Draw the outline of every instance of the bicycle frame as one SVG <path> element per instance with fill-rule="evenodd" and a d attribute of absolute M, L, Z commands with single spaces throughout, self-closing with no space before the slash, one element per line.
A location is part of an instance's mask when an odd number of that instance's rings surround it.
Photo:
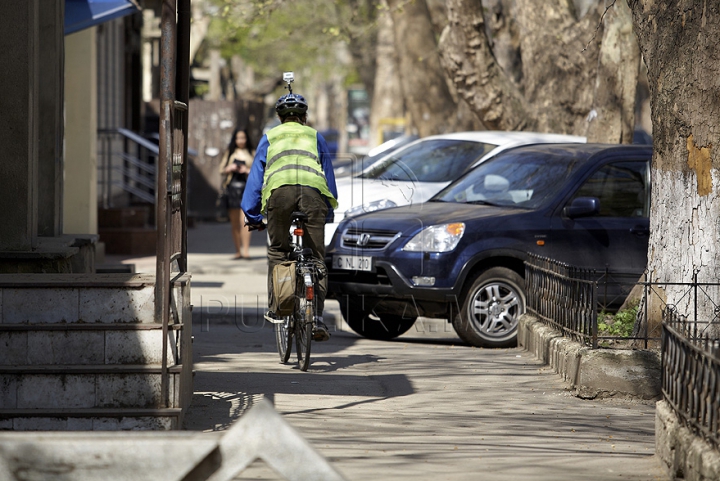
<path fill-rule="evenodd" d="M 305 215 L 301 213 L 293 213 L 291 231 L 291 248 L 290 259 L 296 261 L 296 276 L 297 282 L 295 290 L 296 299 L 295 312 L 281 323 L 275 325 L 276 336 L 281 362 L 286 363 L 289 358 L 292 345 L 292 338 L 295 337 L 298 363 L 301 370 L 306 371 L 309 366 L 309 360 L 311 348 L 312 334 L 315 318 L 315 288 L 317 280 L 317 268 L 310 249 L 304 247 L 303 238 L 305 234 L 304 223 Z"/>

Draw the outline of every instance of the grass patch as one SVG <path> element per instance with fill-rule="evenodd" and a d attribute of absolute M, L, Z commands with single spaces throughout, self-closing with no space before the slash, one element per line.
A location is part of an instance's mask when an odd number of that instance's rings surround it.
<path fill-rule="evenodd" d="M 598 315 L 598 335 L 602 336 L 625 337 L 631 336 L 635 323 L 639 307 L 639 300 L 624 309 L 613 314 L 602 312 Z"/>

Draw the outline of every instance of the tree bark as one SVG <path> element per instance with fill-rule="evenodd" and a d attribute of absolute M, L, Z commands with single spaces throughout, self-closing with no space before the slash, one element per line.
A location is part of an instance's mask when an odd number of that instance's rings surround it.
<path fill-rule="evenodd" d="M 628 0 L 641 51 L 647 65 L 651 99 L 654 149 L 652 175 L 652 196 L 648 258 L 649 279 L 654 282 L 690 282 L 697 271 L 698 282 L 717 282 L 717 273 L 720 269 L 720 254 L 717 247 L 720 233 L 720 159 L 716 151 L 720 134 L 720 38 L 720 3 L 712 0 L 679 0 L 659 2 L 651 0 Z M 694 318 L 691 296 L 685 295 L 687 288 L 668 286 L 664 292 L 668 304 L 677 306 L 678 312 Z M 719 320 L 708 297 L 717 305 L 720 300 L 718 289 L 709 289 L 709 296 L 700 295 L 699 321 Z"/>
<path fill-rule="evenodd" d="M 592 8 L 580 19 L 576 19 L 575 10 L 571 0 L 547 0 L 540 2 L 533 0 L 517 0 L 516 17 L 520 30 L 524 94 L 526 99 L 533 107 L 531 114 L 536 118 L 537 130 L 549 132 L 584 135 L 586 128 L 585 120 L 592 107 L 602 29 L 600 22 L 599 4 Z"/>
<path fill-rule="evenodd" d="M 443 32 L 439 42 L 442 64 L 457 88 L 458 93 L 470 106 L 488 129 L 501 130 L 530 130 L 535 127 L 529 114 L 530 109 L 521 93 L 499 66 L 494 57 L 485 30 L 485 24 L 481 3 L 469 0 L 448 0 L 448 25 Z"/>
<path fill-rule="evenodd" d="M 421 137 L 441 133 L 455 131 L 457 122 L 457 106 L 449 90 L 444 72 L 441 67 L 434 36 L 428 34 L 433 28 L 425 0 L 388 0 L 388 4 L 393 20 L 396 50 L 398 54 L 401 79 L 406 106 L 413 124 Z"/>
<path fill-rule="evenodd" d="M 346 22 L 344 29 L 348 39 L 348 48 L 359 76 L 371 100 L 374 94 L 377 59 L 376 51 L 377 43 L 376 29 L 370 27 L 377 19 L 375 0 L 347 0 L 350 13 L 350 17 Z M 338 14 L 338 18 L 342 18 L 342 14 Z"/>
<path fill-rule="evenodd" d="M 440 44 L 443 65 L 462 96 L 488 128 L 504 130 L 527 130 L 584 135 L 586 130 L 585 118 L 592 107 L 597 72 L 599 47 L 602 34 L 598 5 L 577 21 L 572 1 L 564 0 L 515 0 L 513 28 L 517 27 L 521 59 L 512 64 L 522 66 L 522 75 L 506 73 L 498 64 L 489 38 L 482 5 L 474 0 L 447 0 L 449 24 L 443 33 Z M 487 1 L 493 15 L 499 7 L 498 2 Z M 512 79 L 521 79 L 519 86 L 513 83 Z"/>
<path fill-rule="evenodd" d="M 380 133 L 382 120 L 404 118 L 404 107 L 402 89 L 400 83 L 400 75 L 397 68 L 398 60 L 396 55 L 392 20 L 389 13 L 385 11 L 378 17 L 377 44 L 376 55 L 377 59 L 375 77 L 374 82 L 376 86 L 372 100 L 370 125 L 371 123 L 371 145 L 377 145 L 383 142 Z"/>
<path fill-rule="evenodd" d="M 586 135 L 588 142 L 632 143 L 635 120 L 635 104 L 640 62 L 639 46 L 632 28 L 632 14 L 624 0 L 606 0 L 607 8 L 603 22 L 604 32 L 600 51 L 594 98 L 594 106 L 588 117 L 588 129 Z"/>

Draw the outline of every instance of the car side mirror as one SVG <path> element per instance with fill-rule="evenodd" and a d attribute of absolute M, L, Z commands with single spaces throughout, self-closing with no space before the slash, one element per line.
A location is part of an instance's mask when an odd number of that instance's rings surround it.
<path fill-rule="evenodd" d="M 563 209 L 563 214 L 567 217 L 573 219 L 575 218 L 592 216 L 598 214 L 600 209 L 600 202 L 598 198 L 594 197 L 580 197 L 573 199 L 571 203 Z"/>

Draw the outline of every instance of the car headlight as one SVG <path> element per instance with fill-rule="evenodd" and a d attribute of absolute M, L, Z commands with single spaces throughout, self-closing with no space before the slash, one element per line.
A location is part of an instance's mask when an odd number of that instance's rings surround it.
<path fill-rule="evenodd" d="M 351 217 L 357 215 L 364 213 L 385 209 L 398 206 L 397 204 L 391 200 L 387 199 L 383 199 L 363 204 L 359 206 L 354 207 L 346 211 L 345 218 Z"/>
<path fill-rule="evenodd" d="M 412 238 L 403 248 L 404 251 L 415 252 L 449 252 L 456 248 L 465 231 L 465 223 L 452 223 L 446 224 L 431 226 L 424 229 Z"/>

